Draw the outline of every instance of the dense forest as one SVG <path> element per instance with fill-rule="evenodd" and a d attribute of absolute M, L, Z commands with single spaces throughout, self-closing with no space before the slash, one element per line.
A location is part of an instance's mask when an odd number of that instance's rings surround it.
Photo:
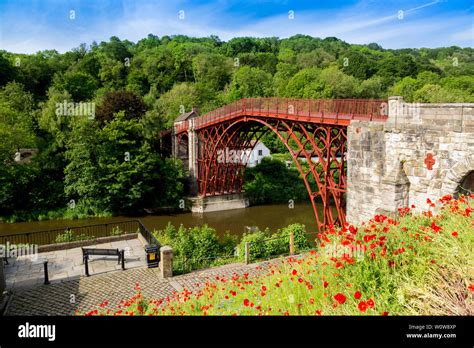
<path fill-rule="evenodd" d="M 196 38 L 181 36 L 150 36 L 135 43 L 115 37 L 106 42 L 84 45 L 62 54 L 50 49 L 29 55 L 0 51 L 0 215 L 9 221 L 136 212 L 146 207 L 177 206 L 182 195 L 184 172 L 180 163 L 160 154 L 160 132 L 169 128 L 178 115 L 196 106 L 203 113 L 242 97 L 273 96 L 307 98 L 385 98 L 391 95 L 403 95 L 407 101 L 432 102 L 474 102 L 474 57 L 472 48 L 448 47 L 432 49 L 384 49 L 377 44 L 353 45 L 332 37 L 323 39 L 300 35 L 285 39 L 272 38 L 235 38 L 223 43 L 218 37 Z M 70 117 L 92 115 L 65 113 L 70 103 L 88 103 L 92 104 L 93 117 Z M 14 160 L 19 149 L 33 149 L 35 155 L 24 164 Z M 281 144 L 271 139 L 266 139 L 273 152 L 282 152 Z"/>

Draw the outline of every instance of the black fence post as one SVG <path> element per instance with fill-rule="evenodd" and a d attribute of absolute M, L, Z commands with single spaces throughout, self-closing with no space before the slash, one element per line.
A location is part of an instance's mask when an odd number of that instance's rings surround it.
<path fill-rule="evenodd" d="M 90 277 L 88 276 L 91 276 L 89 274 L 88 259 L 88 255 L 84 255 L 83 259 L 84 261 L 85 268 L 85 272 L 86 276 Z"/>
<path fill-rule="evenodd" d="M 121 256 L 122 270 L 125 270 L 125 251 L 123 248 L 121 251 Z"/>
<path fill-rule="evenodd" d="M 48 261 L 44 261 L 44 284 L 46 285 L 50 284 L 48 272 Z"/>

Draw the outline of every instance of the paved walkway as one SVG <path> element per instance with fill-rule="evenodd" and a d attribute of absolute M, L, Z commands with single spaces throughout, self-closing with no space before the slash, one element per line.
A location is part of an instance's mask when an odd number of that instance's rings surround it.
<path fill-rule="evenodd" d="M 193 292 L 204 284 L 208 278 L 214 279 L 217 275 L 225 276 L 229 278 L 235 273 L 240 275 L 247 273 L 252 275 L 263 272 L 266 268 L 266 264 L 276 261 L 274 260 L 247 265 L 240 263 L 232 264 L 194 272 L 166 279 L 161 278 L 158 268 L 149 269 L 144 267 L 92 276 L 49 285 L 41 285 L 31 289 L 15 291 L 8 308 L 7 315 L 73 315 L 76 309 L 83 313 L 95 309 L 105 300 L 109 301 L 109 308 L 114 308 L 123 299 L 127 299 L 136 294 L 135 287 L 136 282 L 140 283 L 144 296 L 157 299 L 170 296 L 176 291 L 180 291 L 185 287 Z M 197 287 L 197 283 L 202 284 Z"/>
<path fill-rule="evenodd" d="M 48 269 L 49 279 L 51 283 L 67 281 L 77 279 L 85 275 L 85 268 L 83 264 L 81 247 L 71 249 L 47 252 L 38 254 L 31 256 L 23 256 L 8 259 L 9 264 L 5 266 L 5 272 L 7 289 L 22 289 L 35 287 L 44 283 L 44 270 L 43 261 L 48 260 Z M 139 239 L 131 239 L 89 246 L 86 248 L 101 248 L 125 250 L 125 267 L 128 269 L 146 265 L 146 257 L 143 245 Z M 89 263 L 89 273 L 92 275 L 113 271 L 121 269 L 121 265 L 117 263 L 117 258 L 108 256 L 91 256 Z"/>

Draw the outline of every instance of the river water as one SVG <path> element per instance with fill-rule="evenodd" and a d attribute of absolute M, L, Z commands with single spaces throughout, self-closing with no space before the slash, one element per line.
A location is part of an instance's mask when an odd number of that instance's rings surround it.
<path fill-rule="evenodd" d="M 224 235 L 226 231 L 239 236 L 243 234 L 247 226 L 256 226 L 262 230 L 268 227 L 273 232 L 292 223 L 302 223 L 306 225 L 308 233 L 316 231 L 316 225 L 313 211 L 310 202 L 296 202 L 292 208 L 285 204 L 266 205 L 254 206 L 244 209 L 239 209 L 200 214 L 185 213 L 158 215 L 147 215 L 138 217 L 149 230 L 164 228 L 169 222 L 176 226 L 182 224 L 186 227 L 191 227 L 206 224 L 216 229 L 219 235 Z M 105 223 L 110 223 L 133 219 L 137 217 L 118 216 L 110 218 L 92 218 L 77 220 L 54 220 L 12 223 L 0 223 L 0 235 L 6 235 L 46 230 L 57 229 L 87 225 Z"/>

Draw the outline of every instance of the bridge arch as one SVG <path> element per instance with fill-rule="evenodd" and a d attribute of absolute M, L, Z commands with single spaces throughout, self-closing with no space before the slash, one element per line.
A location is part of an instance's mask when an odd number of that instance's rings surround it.
<path fill-rule="evenodd" d="M 248 116 L 242 116 L 220 125 L 215 129 L 206 129 L 197 131 L 200 143 L 198 166 L 198 180 L 199 194 L 204 196 L 230 193 L 234 189 L 241 190 L 246 163 L 217 163 L 218 152 L 231 148 L 236 149 L 248 148 L 252 149 L 256 145 L 251 143 L 252 139 L 259 139 L 268 131 L 274 132 L 290 153 L 302 177 L 310 198 L 312 206 L 319 229 L 327 225 L 336 223 L 341 224 L 345 223 L 345 208 L 344 195 L 346 190 L 345 155 L 347 138 L 346 127 L 334 125 L 316 125 L 303 122 L 289 122 L 285 120 Z M 301 157 L 306 160 L 309 166 L 303 166 L 300 162 Z M 322 202 L 322 212 L 318 211 L 318 202 Z M 235 181 L 242 183 L 235 187 Z"/>
<path fill-rule="evenodd" d="M 451 194 L 457 195 L 461 193 L 467 189 L 474 190 L 473 183 L 474 185 L 474 154 L 465 157 L 453 166 L 447 173 L 443 182 L 442 189 L 442 195 Z"/>

